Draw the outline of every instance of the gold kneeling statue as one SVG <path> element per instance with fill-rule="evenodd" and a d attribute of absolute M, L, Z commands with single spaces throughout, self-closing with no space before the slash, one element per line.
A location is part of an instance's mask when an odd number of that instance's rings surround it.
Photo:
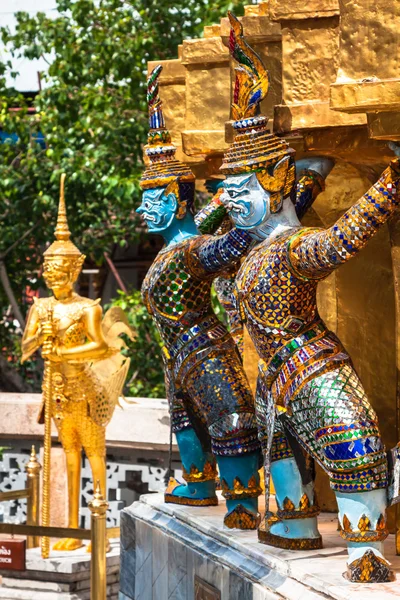
<path fill-rule="evenodd" d="M 61 179 L 60 203 L 54 243 L 45 251 L 43 276 L 47 287 L 54 293 L 50 297 L 36 299 L 30 310 L 22 342 L 23 362 L 41 346 L 45 365 L 43 385 L 43 402 L 39 417 L 39 423 L 46 423 L 46 405 L 51 408 L 47 416 L 48 430 L 48 444 L 44 446 L 44 467 L 48 464 L 48 473 L 44 468 L 42 516 L 49 516 L 50 504 L 49 496 L 50 474 L 50 415 L 57 427 L 59 438 L 66 455 L 68 486 L 68 526 L 74 528 L 79 526 L 81 463 L 81 453 L 83 447 L 90 463 L 94 485 L 99 482 L 102 495 L 106 498 L 105 432 L 121 393 L 129 369 L 129 360 L 120 353 L 125 344 L 119 336 L 124 333 L 132 338 L 132 333 L 125 315 L 120 308 L 112 308 L 104 315 L 98 299 L 94 301 L 80 296 L 74 292 L 74 285 L 81 271 L 85 257 L 70 240 L 70 233 L 67 222 L 64 195 L 64 174 Z M 82 546 L 81 540 L 70 538 L 59 540 L 54 546 L 54 550 L 73 550 Z"/>

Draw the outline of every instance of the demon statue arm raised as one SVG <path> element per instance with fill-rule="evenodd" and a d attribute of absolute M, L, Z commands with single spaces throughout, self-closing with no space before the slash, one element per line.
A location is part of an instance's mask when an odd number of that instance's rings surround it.
<path fill-rule="evenodd" d="M 217 180 L 217 183 L 213 180 L 207 180 L 205 184 L 210 183 L 210 188 L 212 191 L 214 187 L 218 187 L 211 199 L 203 208 L 198 211 L 194 217 L 195 224 L 199 232 L 204 235 L 219 233 L 228 231 L 232 226 L 232 224 L 227 213 L 227 211 L 220 199 L 223 191 L 222 186 L 222 180 Z"/>
<path fill-rule="evenodd" d="M 296 161 L 296 194 L 295 207 L 297 218 L 301 219 L 312 205 L 319 194 L 325 190 L 325 179 L 335 164 L 331 159 L 323 157 L 310 157 Z"/>
<path fill-rule="evenodd" d="M 390 218 L 397 208 L 400 202 L 399 190 L 400 180 L 400 159 L 395 158 L 383 173 L 381 177 L 364 195 L 358 202 L 354 205 L 330 228 L 312 233 L 308 230 L 301 231 L 291 240 L 289 255 L 292 267 L 299 275 L 309 278 L 322 278 L 358 253 L 376 233 L 381 226 Z"/>

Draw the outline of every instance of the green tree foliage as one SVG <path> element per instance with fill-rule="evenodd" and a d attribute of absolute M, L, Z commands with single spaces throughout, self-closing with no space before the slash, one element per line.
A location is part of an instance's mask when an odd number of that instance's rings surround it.
<path fill-rule="evenodd" d="M 138 183 L 142 167 L 142 148 L 147 132 L 147 109 L 145 95 L 147 60 L 175 58 L 182 39 L 200 36 L 204 25 L 216 22 L 231 8 L 241 15 L 243 2 L 228 2 L 222 0 L 93 0 L 57 0 L 58 13 L 51 18 L 43 14 L 17 13 L 17 28 L 12 32 L 2 27 L 0 32 L 3 41 L 14 58 L 44 58 L 49 61 L 48 73 L 42 76 L 42 91 L 30 99 L 5 86 L 5 75 L 11 64 L 0 62 L 0 129 L 14 137 L 0 145 L 0 259 L 14 243 L 15 245 L 3 260 L 16 298 L 24 313 L 24 294 L 27 287 L 39 286 L 41 257 L 46 243 L 52 240 L 60 174 L 67 173 L 66 192 L 70 226 L 75 243 L 97 264 L 102 264 L 104 251 L 110 251 L 115 244 L 125 244 L 137 235 L 137 223 L 134 211 L 140 196 Z M 0 283 L 0 348 L 7 349 L 19 343 L 7 314 L 9 302 Z M 39 133 L 44 137 L 44 144 L 39 143 Z"/>

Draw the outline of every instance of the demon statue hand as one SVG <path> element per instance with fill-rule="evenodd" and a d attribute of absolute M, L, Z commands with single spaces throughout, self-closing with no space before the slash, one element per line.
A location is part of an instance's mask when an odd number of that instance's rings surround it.
<path fill-rule="evenodd" d="M 28 320 L 22 343 L 23 361 L 41 347 L 43 356 L 51 367 L 51 411 L 66 458 L 68 486 L 68 527 L 79 527 L 80 484 L 81 474 L 81 453 L 83 448 L 90 463 L 94 484 L 99 481 L 102 494 L 106 496 L 105 432 L 121 393 L 129 367 L 129 361 L 120 352 L 124 344 L 118 336 L 122 333 L 132 336 L 127 320 L 120 309 L 112 308 L 103 316 L 99 300 L 93 301 L 78 295 L 74 292 L 74 284 L 78 277 L 85 257 L 71 241 L 66 216 L 62 177 L 59 212 L 55 233 L 56 241 L 44 252 L 44 268 L 43 275 L 47 286 L 54 294 L 47 298 L 36 299 L 28 314 Z M 73 550 L 83 545 L 80 539 L 62 539 L 55 544 L 54 550 Z M 44 405 L 38 420 L 44 421 Z"/>
<path fill-rule="evenodd" d="M 185 485 L 171 479 L 165 495 L 166 502 L 198 506 L 215 505 L 218 501 L 215 492 L 216 469 L 213 454 L 218 464 L 223 492 L 227 503 L 227 513 L 223 522 L 229 527 L 253 529 L 259 525 L 258 497 L 261 492 L 258 471 L 260 457 L 253 398 L 233 339 L 214 314 L 211 305 L 210 292 L 213 279 L 231 263 L 237 261 L 250 246 L 251 236 L 233 230 L 222 236 L 199 236 L 192 213 L 194 198 L 194 175 L 184 164 L 175 159 L 175 148 L 165 127 L 161 104 L 158 93 L 158 77 L 162 67 L 156 67 L 148 79 L 148 93 L 150 129 L 146 151 L 150 164 L 142 177 L 143 200 L 138 210 L 147 224 L 150 232 L 161 234 L 167 244 L 156 258 L 143 282 L 142 293 L 147 309 L 154 319 L 163 341 L 163 349 L 172 427 L 176 436 L 184 469 Z"/>
<path fill-rule="evenodd" d="M 342 537 L 346 540 L 349 554 L 347 576 L 352 581 L 388 581 L 393 576 L 383 554 L 383 541 L 388 534 L 385 518 L 388 478 L 386 456 L 375 415 L 349 357 L 338 338 L 328 330 L 318 313 L 316 298 L 317 283 L 358 252 L 394 212 L 399 202 L 400 169 L 398 159 L 393 160 L 374 186 L 328 230 L 301 227 L 292 203 L 295 172 L 293 153 L 285 141 L 268 132 L 266 118 L 256 114 L 257 105 L 268 91 L 268 75 L 260 59 L 244 41 L 240 23 L 231 15 L 231 53 L 238 63 L 234 101 L 232 106 L 236 138 L 225 156 L 221 170 L 226 176 L 222 198 L 236 227 L 249 232 L 257 244 L 244 260 L 236 280 L 236 294 L 249 331 L 260 357 L 256 409 L 260 440 L 263 447 L 266 476 L 272 475 L 278 507 L 277 514 L 268 513 L 259 530 L 259 541 L 275 546 L 294 549 L 318 548 L 322 545 L 317 523 L 318 508 L 315 503 L 312 478 L 305 465 L 302 448 L 326 470 L 337 498 Z M 330 164 L 320 159 L 313 168 L 322 175 Z"/>

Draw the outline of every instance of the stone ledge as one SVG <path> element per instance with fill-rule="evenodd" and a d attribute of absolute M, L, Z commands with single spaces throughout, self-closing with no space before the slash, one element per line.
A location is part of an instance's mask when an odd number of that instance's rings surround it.
<path fill-rule="evenodd" d="M 195 130 L 191 131 L 182 131 L 182 141 L 185 154 L 192 156 L 218 154 L 222 154 L 228 147 L 225 141 L 225 130 Z"/>
<path fill-rule="evenodd" d="M 367 114 L 368 130 L 370 138 L 374 139 L 398 141 L 400 140 L 400 110 L 396 112 L 376 112 Z"/>
<path fill-rule="evenodd" d="M 395 111 L 400 109 L 400 79 L 386 79 L 388 80 L 368 81 L 362 81 L 347 83 L 335 83 L 330 85 L 330 106 L 332 110 L 353 113 L 380 111 Z"/>
<path fill-rule="evenodd" d="M 90 600 L 90 569 L 91 557 L 84 547 L 75 551 L 69 552 L 61 552 L 51 551 L 49 559 L 42 559 L 39 548 L 26 550 L 26 570 L 21 572 L 1 570 L 2 580 L 0 588 L 0 600 Z M 113 538 L 111 542 L 111 550 L 107 555 L 106 563 L 107 585 L 107 600 L 117 600 L 119 588 L 119 540 Z"/>
<path fill-rule="evenodd" d="M 275 21 L 281 21 L 299 19 L 312 19 L 336 16 L 340 14 L 339 4 L 338 0 L 270 0 L 269 14 L 271 19 Z"/>
<path fill-rule="evenodd" d="M 320 531 L 323 537 L 324 549 L 316 551 L 294 552 L 270 547 L 258 543 L 256 532 L 236 532 L 223 527 L 222 520 L 225 510 L 222 499 L 218 507 L 206 508 L 194 508 L 164 504 L 162 494 L 142 496 L 140 501 L 123 511 L 121 538 L 121 591 L 130 599 L 143 597 L 147 600 L 164 600 L 170 597 L 162 592 L 156 596 L 153 583 L 159 576 L 158 570 L 166 571 L 164 585 L 168 589 L 175 572 L 179 568 L 183 587 L 179 590 L 181 598 L 192 598 L 193 579 L 196 574 L 221 591 L 221 600 L 264 600 L 281 599 L 296 600 L 300 599 L 313 600 L 330 598 L 337 600 L 383 600 L 400 595 L 400 581 L 387 584 L 352 585 L 342 577 L 347 553 L 338 532 L 336 515 L 325 513 L 319 518 Z M 386 546 L 386 553 L 396 572 L 400 573 L 400 558 L 395 556 L 394 536 L 390 536 Z M 235 588 L 231 585 L 232 579 L 236 581 Z M 237 591 L 246 589 L 246 593 Z"/>
<path fill-rule="evenodd" d="M 219 37 L 220 37 L 220 28 L 221 30 L 220 24 L 214 24 L 206 26 L 205 26 L 203 31 L 204 33 L 204 38 Z"/>
<path fill-rule="evenodd" d="M 126 400 L 120 399 L 121 408 L 117 406 L 111 421 L 106 430 L 106 442 L 108 447 L 121 447 L 164 451 L 169 449 L 170 421 L 167 401 L 162 399 L 140 398 L 127 398 Z M 5 440 L 25 439 L 34 440 L 43 438 L 43 425 L 37 424 L 37 417 L 42 399 L 41 394 L 0 393 L 0 439 Z M 57 437 L 56 428 L 53 423 L 52 435 L 55 441 Z M 147 427 L 150 422 L 152 424 L 151 428 Z"/>
<path fill-rule="evenodd" d="M 211 37 L 207 38 L 185 40 L 183 43 L 182 62 L 183 65 L 204 68 L 202 65 L 212 63 L 225 63 L 229 62 L 229 50 L 224 46 L 220 37 Z"/>
<path fill-rule="evenodd" d="M 350 114 L 337 112 L 332 110 L 328 102 L 309 101 L 311 102 L 286 105 L 279 105 L 275 106 L 274 115 L 274 131 L 277 133 L 284 133 L 298 129 L 310 129 L 347 126 L 366 125 L 367 119 L 365 114 Z"/>
<path fill-rule="evenodd" d="M 185 85 L 185 76 L 186 72 L 184 67 L 182 64 L 180 59 L 169 59 L 171 60 L 149 61 L 148 64 L 148 76 L 154 68 L 158 65 L 162 65 L 163 69 L 161 73 L 159 78 L 159 82 L 160 86 L 169 85 Z"/>
<path fill-rule="evenodd" d="M 280 25 L 271 21 L 269 16 L 246 16 L 242 17 L 238 17 L 243 26 L 243 32 L 247 42 L 251 44 L 254 43 L 264 43 L 272 41 L 280 41 L 282 36 Z M 221 21 L 221 36 L 226 46 L 228 43 L 230 32 L 230 23 L 228 18 L 224 17 Z"/>

